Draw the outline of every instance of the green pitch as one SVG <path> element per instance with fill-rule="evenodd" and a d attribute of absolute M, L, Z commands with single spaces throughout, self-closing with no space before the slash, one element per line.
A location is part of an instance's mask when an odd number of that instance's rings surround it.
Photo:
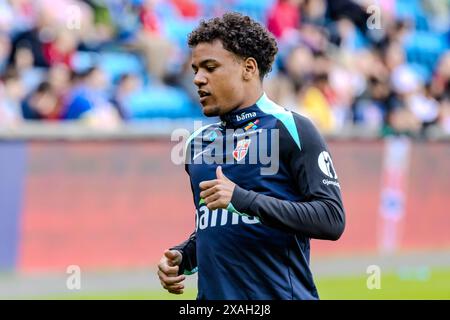
<path fill-rule="evenodd" d="M 362 299 L 366 300 L 381 299 L 450 299 L 450 270 L 444 270 L 435 270 L 397 273 L 392 273 L 382 276 L 380 289 L 375 289 L 369 290 L 366 284 L 367 276 L 351 277 L 327 278 L 317 279 L 317 286 L 321 299 Z"/>
<path fill-rule="evenodd" d="M 331 277 L 317 278 L 316 282 L 321 299 L 432 299 L 450 299 L 450 269 L 431 269 L 411 272 L 405 271 L 383 275 L 381 276 L 381 288 L 369 290 L 366 284 L 367 276 Z M 183 295 L 173 295 L 168 293 L 162 290 L 140 291 L 107 293 L 77 294 L 55 297 L 47 297 L 51 299 L 145 299 L 158 300 L 181 299 L 195 299 L 196 295 L 196 289 L 187 289 Z"/>

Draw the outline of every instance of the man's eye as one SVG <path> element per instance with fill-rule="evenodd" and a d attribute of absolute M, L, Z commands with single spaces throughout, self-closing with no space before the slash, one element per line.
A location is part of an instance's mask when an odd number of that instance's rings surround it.
<path fill-rule="evenodd" d="M 214 66 L 207 66 L 206 68 L 208 72 L 210 72 L 214 71 L 216 67 Z"/>

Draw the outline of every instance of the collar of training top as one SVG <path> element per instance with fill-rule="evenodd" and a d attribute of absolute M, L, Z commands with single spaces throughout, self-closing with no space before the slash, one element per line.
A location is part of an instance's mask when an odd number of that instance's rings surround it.
<path fill-rule="evenodd" d="M 256 103 L 251 106 L 244 108 L 245 109 L 234 110 L 220 117 L 222 121 L 222 125 L 226 127 L 239 128 L 246 125 L 250 122 L 257 120 L 259 118 L 264 114 L 258 106 L 260 100 L 266 98 L 265 93 Z"/>

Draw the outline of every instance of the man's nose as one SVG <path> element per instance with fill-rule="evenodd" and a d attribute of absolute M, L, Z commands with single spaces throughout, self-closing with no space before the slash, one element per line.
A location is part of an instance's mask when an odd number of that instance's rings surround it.
<path fill-rule="evenodd" d="M 205 76 L 200 72 L 199 72 L 194 76 L 194 80 L 193 81 L 195 85 L 199 87 L 206 84 L 207 82 L 207 80 Z"/>

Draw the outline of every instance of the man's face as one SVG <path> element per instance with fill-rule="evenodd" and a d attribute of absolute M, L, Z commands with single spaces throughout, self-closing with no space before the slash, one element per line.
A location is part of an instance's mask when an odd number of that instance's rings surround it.
<path fill-rule="evenodd" d="M 194 83 L 198 88 L 198 92 L 203 109 L 204 115 L 211 117 L 225 114 L 242 105 L 245 95 L 245 89 L 243 75 L 244 66 L 241 60 L 231 52 L 224 49 L 221 41 L 217 40 L 211 43 L 201 43 L 194 47 L 192 51 L 192 67 L 195 74 Z"/>

